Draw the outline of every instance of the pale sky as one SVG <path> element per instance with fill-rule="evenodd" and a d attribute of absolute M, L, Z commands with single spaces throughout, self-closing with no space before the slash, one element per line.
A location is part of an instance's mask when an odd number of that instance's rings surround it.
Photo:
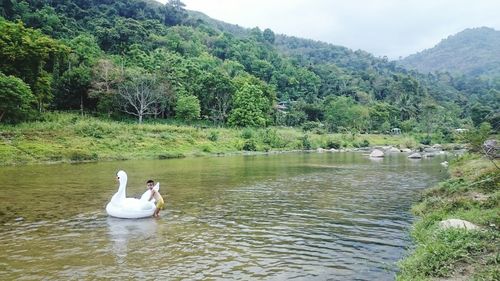
<path fill-rule="evenodd" d="M 276 33 L 322 41 L 347 47 L 354 50 L 361 49 L 369 52 L 378 57 L 387 56 L 391 59 L 396 59 L 400 56 L 404 57 L 434 46 L 442 39 L 468 28 L 485 26 L 500 30 L 500 0 L 282 0 L 182 0 L 186 5 L 186 9 L 200 11 L 215 19 L 249 28 L 258 26 L 262 30 L 269 28 Z M 158 0 L 164 4 L 167 0 Z"/>

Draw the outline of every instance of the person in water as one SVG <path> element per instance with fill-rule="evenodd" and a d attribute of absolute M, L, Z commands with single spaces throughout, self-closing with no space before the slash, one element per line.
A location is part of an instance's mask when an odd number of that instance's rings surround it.
<path fill-rule="evenodd" d="M 153 217 L 159 217 L 159 214 L 160 210 L 164 209 L 164 204 L 165 206 L 164 200 L 160 193 L 152 187 L 154 187 L 154 182 L 153 180 L 149 180 L 146 182 L 148 190 L 151 190 L 151 195 L 148 201 L 151 201 L 154 197 L 156 201 L 156 207 Z"/>

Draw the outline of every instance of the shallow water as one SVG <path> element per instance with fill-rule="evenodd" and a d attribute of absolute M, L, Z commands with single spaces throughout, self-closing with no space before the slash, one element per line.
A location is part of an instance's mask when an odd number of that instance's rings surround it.
<path fill-rule="evenodd" d="M 43 165 L 0 168 L 0 280 L 91 280 L 95 279 L 222 280 L 394 280 L 397 262 L 410 244 L 408 232 L 412 219 L 409 209 L 421 190 L 434 184 L 446 176 L 439 164 L 445 157 L 410 161 L 402 154 L 374 160 L 358 153 L 299 153 L 264 156 L 241 156 L 144 161 L 107 162 L 103 163 Z M 139 196 L 145 189 L 145 181 L 151 177 L 161 183 L 160 191 L 168 204 L 159 219 L 122 220 L 108 217 L 103 209 L 117 188 L 115 176 L 119 169 L 127 170 L 129 178 L 127 196 Z"/>

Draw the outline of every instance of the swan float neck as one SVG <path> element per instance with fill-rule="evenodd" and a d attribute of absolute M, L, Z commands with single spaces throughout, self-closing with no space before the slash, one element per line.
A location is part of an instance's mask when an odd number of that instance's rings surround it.
<path fill-rule="evenodd" d="M 122 204 L 126 197 L 126 186 L 128 178 L 127 175 L 124 171 L 119 171 L 117 174 L 117 178 L 119 182 L 119 187 L 118 191 L 114 194 L 111 200 L 111 203 L 118 204 Z"/>

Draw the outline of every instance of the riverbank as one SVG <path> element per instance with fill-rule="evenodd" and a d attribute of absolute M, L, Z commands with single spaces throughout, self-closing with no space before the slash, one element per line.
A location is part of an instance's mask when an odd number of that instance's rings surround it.
<path fill-rule="evenodd" d="M 410 254 L 400 264 L 400 271 L 396 280 L 500 280 L 500 180 L 500 172 L 491 161 L 480 155 L 467 154 L 451 162 L 450 170 L 450 178 L 436 186 L 425 191 L 420 201 L 412 207 L 414 213 L 419 219 L 414 223 L 411 234 L 415 244 L 415 248 L 410 250 Z M 439 226 L 439 222 L 448 219 L 463 219 L 478 226 L 479 230 L 451 229 L 444 229 Z"/>
<path fill-rule="evenodd" d="M 222 128 L 201 126 L 157 123 L 138 124 L 108 120 L 68 113 L 47 113 L 42 121 L 0 126 L 0 165 L 20 165 L 24 164 L 103 161 L 141 159 L 164 159 L 180 157 L 263 152 L 272 152 L 340 148 L 353 148 L 390 145 L 397 147 L 415 149 L 420 145 L 414 137 L 406 135 L 334 134 L 326 134 L 319 132 L 305 132 L 298 128 L 279 127 L 256 129 Z"/>

